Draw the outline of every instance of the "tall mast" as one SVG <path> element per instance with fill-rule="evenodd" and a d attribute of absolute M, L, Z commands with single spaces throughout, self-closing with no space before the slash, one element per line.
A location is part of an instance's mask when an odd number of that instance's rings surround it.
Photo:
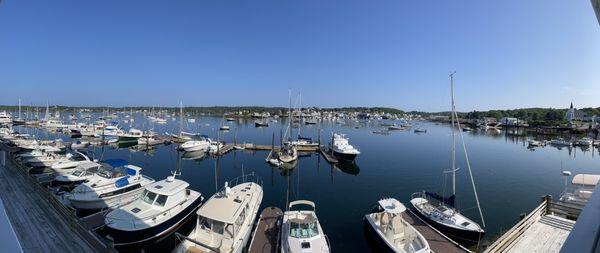
<path fill-rule="evenodd" d="M 451 73 L 450 72 L 451 88 L 451 104 L 452 108 L 451 123 L 452 135 L 451 133 L 452 143 L 451 149 L 452 163 L 452 195 L 455 195 L 455 191 L 456 171 L 456 160 L 455 153 L 456 155 L 455 146 L 455 109 L 454 92 L 454 88 L 453 77 L 456 72 L 455 71 Z"/>
<path fill-rule="evenodd" d="M 19 105 L 18 118 L 21 119 L 21 100 L 19 97 Z"/>
<path fill-rule="evenodd" d="M 183 123 L 183 112 L 182 101 L 180 101 L 180 130 L 179 132 L 180 136 L 182 135 Z"/>
<path fill-rule="evenodd" d="M 291 132 L 292 122 L 291 103 L 291 90 L 289 90 L 289 103 L 288 114 L 289 128 L 288 126 L 289 131 L 288 136 L 288 140 L 292 141 L 291 140 Z"/>
<path fill-rule="evenodd" d="M 298 120 L 299 118 L 298 125 L 298 129 L 297 138 L 300 138 L 301 135 L 300 130 L 302 123 L 302 105 L 301 94 L 299 94 L 299 111 Z"/>

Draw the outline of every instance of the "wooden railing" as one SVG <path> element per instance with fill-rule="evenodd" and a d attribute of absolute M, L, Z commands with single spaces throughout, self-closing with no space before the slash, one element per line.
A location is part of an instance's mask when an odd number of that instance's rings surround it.
<path fill-rule="evenodd" d="M 79 221 L 74 210 L 68 208 L 59 201 L 48 188 L 42 186 L 39 182 L 29 175 L 27 167 L 14 160 L 14 157 L 10 153 L 6 155 L 7 164 L 6 162 L 6 168 L 9 168 L 16 172 L 15 175 L 20 175 L 32 188 L 50 207 L 54 208 L 69 226 L 72 232 L 78 235 L 96 252 L 116 252 L 112 247 L 108 246 L 110 243 L 92 231 L 85 229 Z"/>

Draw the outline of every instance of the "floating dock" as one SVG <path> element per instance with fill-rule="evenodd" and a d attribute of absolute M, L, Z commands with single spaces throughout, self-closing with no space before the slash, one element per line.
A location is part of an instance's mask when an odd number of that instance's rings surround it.
<path fill-rule="evenodd" d="M 257 226 L 254 232 L 252 240 L 249 247 L 248 253 L 274 253 L 279 252 L 279 243 L 280 225 L 279 223 L 283 216 L 283 212 L 280 208 L 274 207 L 267 207 L 261 213 L 258 221 Z"/>
<path fill-rule="evenodd" d="M 415 228 L 418 232 L 422 234 L 428 242 L 432 252 L 439 253 L 472 253 L 472 252 L 451 239 L 444 235 L 436 229 L 431 226 L 419 217 L 411 210 L 409 208 L 402 218 Z"/>
<path fill-rule="evenodd" d="M 61 204 L 53 195 L 51 191 L 41 185 L 33 178 L 29 176 L 26 170 L 12 159 L 10 154 L 6 152 L 4 156 L 5 166 L 0 166 L 0 194 L 12 226 L 24 252 L 112 252 L 104 240 L 91 231 L 83 227 L 73 212 Z"/>
<path fill-rule="evenodd" d="M 265 151 L 269 151 L 273 150 L 277 152 L 278 151 L 280 150 L 280 146 L 265 145 L 261 145 L 250 143 L 244 143 L 242 144 L 235 144 L 235 148 L 238 149 L 248 150 Z M 297 147 L 297 151 L 302 152 L 314 152 L 318 151 L 319 147 L 315 146 L 305 147 L 300 146 L 302 147 Z"/>
<path fill-rule="evenodd" d="M 328 162 L 334 164 L 338 163 L 339 162 L 337 158 L 332 155 L 330 151 L 323 148 L 320 148 L 319 150 L 320 152 L 327 161 Z"/>

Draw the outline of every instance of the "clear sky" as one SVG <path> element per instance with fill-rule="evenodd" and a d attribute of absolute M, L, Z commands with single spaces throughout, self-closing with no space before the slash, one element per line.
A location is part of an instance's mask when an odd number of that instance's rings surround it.
<path fill-rule="evenodd" d="M 409 110 L 441 111 L 449 109 L 449 70 L 456 70 L 457 106 L 461 111 L 529 107 L 567 107 L 572 100 L 576 107 L 600 106 L 600 28 L 589 0 L 415 1 L 391 1 L 315 0 L 287 1 L 184 0 L 160 1 L 5 0 L 0 3 L 0 104 L 16 104 L 19 97 L 26 104 L 44 104 L 47 99 L 51 104 L 117 106 L 142 105 L 177 106 L 181 99 L 185 105 L 249 105 L 286 106 L 288 90 L 302 93 L 305 106 L 386 106 Z"/>

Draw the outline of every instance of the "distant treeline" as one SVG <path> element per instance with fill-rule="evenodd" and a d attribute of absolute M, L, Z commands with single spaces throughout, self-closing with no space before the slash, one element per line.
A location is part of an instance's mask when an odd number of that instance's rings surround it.
<path fill-rule="evenodd" d="M 185 113 L 192 113 L 218 115 L 241 112 L 248 113 L 259 113 L 268 112 L 271 114 L 283 114 L 287 113 L 288 108 L 282 107 L 245 106 L 212 106 L 192 107 L 188 106 L 184 107 Z M 160 107 L 144 106 L 122 107 L 80 107 L 60 106 L 54 105 L 49 107 L 52 112 L 57 111 L 57 109 L 63 113 L 71 113 L 74 111 L 78 112 L 81 110 L 85 110 L 95 112 L 103 112 L 107 110 L 111 112 L 120 111 L 137 111 L 141 110 L 152 111 L 150 110 L 159 111 L 178 112 L 180 107 Z M 370 113 L 377 112 L 382 113 L 401 114 L 405 112 L 396 108 L 378 107 L 353 107 L 331 108 L 325 108 L 309 107 L 319 110 L 342 112 L 359 112 Z M 0 111 L 4 110 L 13 112 L 18 110 L 18 106 L 0 106 Z M 31 106 L 22 106 L 21 110 L 23 113 L 27 110 L 32 111 Z M 38 111 L 43 113 L 45 110 L 45 106 L 34 106 Z"/>

